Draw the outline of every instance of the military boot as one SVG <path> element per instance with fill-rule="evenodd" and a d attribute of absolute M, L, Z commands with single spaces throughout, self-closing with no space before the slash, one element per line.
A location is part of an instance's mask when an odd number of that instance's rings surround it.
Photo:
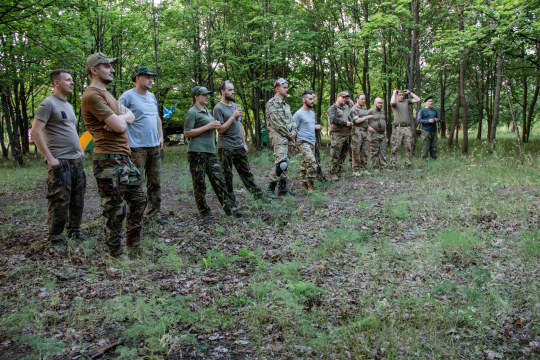
<path fill-rule="evenodd" d="M 313 182 L 312 180 L 308 180 L 307 185 L 307 190 L 310 194 L 311 193 L 315 191 L 314 187 Z"/>
<path fill-rule="evenodd" d="M 267 193 L 267 197 L 271 199 L 279 199 L 279 197 L 275 194 L 275 190 L 277 185 L 277 182 L 270 182 Z"/>
<path fill-rule="evenodd" d="M 290 196 L 294 196 L 297 194 L 294 192 L 289 190 L 286 186 L 286 179 L 280 179 L 279 182 L 278 191 L 278 195 L 280 196 L 284 196 L 288 194 L 292 195 Z"/>

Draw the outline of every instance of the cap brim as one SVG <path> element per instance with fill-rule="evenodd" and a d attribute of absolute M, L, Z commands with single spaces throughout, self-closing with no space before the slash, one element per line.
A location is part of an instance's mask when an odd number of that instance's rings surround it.
<path fill-rule="evenodd" d="M 213 92 L 211 91 L 206 90 L 208 91 L 201 91 L 199 94 L 203 95 L 208 94 L 213 94 Z"/>

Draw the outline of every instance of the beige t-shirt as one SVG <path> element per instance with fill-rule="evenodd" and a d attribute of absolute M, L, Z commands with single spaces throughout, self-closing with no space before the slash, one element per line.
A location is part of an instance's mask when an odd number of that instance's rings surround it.
<path fill-rule="evenodd" d="M 76 130 L 77 118 L 70 103 L 55 96 L 51 95 L 43 100 L 37 108 L 35 118 L 44 122 L 45 126 L 43 133 L 47 147 L 53 156 L 58 159 L 77 159 L 82 155 L 78 150 L 82 147 L 79 143 L 79 137 Z"/>
<path fill-rule="evenodd" d="M 409 124 L 411 123 L 409 117 L 409 107 L 412 103 L 412 99 L 406 99 L 401 102 L 397 101 L 396 100 L 395 105 L 392 105 L 392 109 L 394 117 L 394 124 Z"/>
<path fill-rule="evenodd" d="M 373 119 L 368 120 L 370 126 L 378 132 L 376 133 L 384 134 L 386 129 L 386 125 L 385 116 L 384 110 L 382 108 L 379 112 L 375 106 L 368 111 L 368 115 L 374 115 Z"/>
<path fill-rule="evenodd" d="M 122 133 L 110 132 L 102 128 L 105 124 L 104 120 L 114 114 L 119 115 L 119 108 L 118 103 L 111 93 L 105 90 L 101 90 L 95 87 L 88 87 L 81 98 L 81 107 L 85 125 L 87 129 L 93 137 L 94 147 L 94 153 L 105 154 L 130 155 L 129 139 L 127 132 Z"/>

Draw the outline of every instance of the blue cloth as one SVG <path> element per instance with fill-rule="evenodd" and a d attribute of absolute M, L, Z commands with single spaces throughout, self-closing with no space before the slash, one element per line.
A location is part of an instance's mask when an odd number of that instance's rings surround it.
<path fill-rule="evenodd" d="M 131 110 L 135 116 L 135 121 L 127 127 L 127 132 L 129 139 L 130 147 L 134 148 L 143 147 L 154 147 L 160 144 L 158 131 L 157 130 L 158 105 L 155 97 L 152 93 L 148 92 L 146 97 L 139 95 L 134 88 L 123 93 L 118 101 L 120 103 Z"/>
<path fill-rule="evenodd" d="M 294 114 L 293 119 L 297 126 L 297 136 L 296 141 L 305 141 L 315 145 L 316 141 L 315 135 L 316 115 L 314 111 L 306 111 L 301 108 Z"/>
<path fill-rule="evenodd" d="M 171 118 L 172 115 L 177 105 L 176 103 L 171 109 L 167 109 L 163 104 L 163 118 L 167 119 Z"/>
<path fill-rule="evenodd" d="M 422 108 L 418 113 L 417 118 L 417 122 L 421 124 L 422 124 L 422 130 L 432 133 L 437 131 L 437 122 L 441 120 L 440 119 L 439 115 L 436 109 L 432 108 Z M 438 121 L 430 124 L 429 119 L 435 119 Z"/>

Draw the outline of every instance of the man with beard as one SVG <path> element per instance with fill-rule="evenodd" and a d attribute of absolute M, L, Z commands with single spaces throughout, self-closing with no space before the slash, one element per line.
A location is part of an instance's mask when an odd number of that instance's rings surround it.
<path fill-rule="evenodd" d="M 368 111 L 368 115 L 374 116 L 369 121 L 368 126 L 368 130 L 370 133 L 370 141 L 371 161 L 374 172 L 378 173 L 380 168 L 384 169 L 388 167 L 386 160 L 386 148 L 388 141 L 386 135 L 386 127 L 384 110 L 382 109 L 383 103 L 383 98 L 377 97 L 374 102 L 374 107 Z"/>
<path fill-rule="evenodd" d="M 146 183 L 148 201 L 147 218 L 162 226 L 169 223 L 160 217 L 161 203 L 161 186 L 160 182 L 161 166 L 161 156 L 160 152 L 163 147 L 163 132 L 162 123 L 158 111 L 158 105 L 155 97 L 150 91 L 156 75 L 149 67 L 144 66 L 137 68 L 131 80 L 135 82 L 135 87 L 123 93 L 118 102 L 132 111 L 135 116 L 135 120 L 127 129 L 131 151 L 130 159 L 138 169 Z"/>
<path fill-rule="evenodd" d="M 297 193 L 290 191 L 287 187 L 287 169 L 292 155 L 293 145 L 296 138 L 297 132 L 296 124 L 293 119 L 290 110 L 290 105 L 285 101 L 288 91 L 288 84 L 285 79 L 281 78 L 274 83 L 275 92 L 275 96 L 269 100 L 266 106 L 266 118 L 268 129 L 268 135 L 274 150 L 275 166 L 270 173 L 270 182 L 267 195 L 271 198 L 277 198 L 274 192 L 279 180 L 278 196 L 289 194 L 293 196 Z"/>
<path fill-rule="evenodd" d="M 64 235 L 64 227 L 66 227 L 68 237 L 75 238 L 80 238 L 80 228 L 84 205 L 84 198 L 86 187 L 86 176 L 84 170 L 84 153 L 80 144 L 75 126 L 77 120 L 72 105 L 67 101 L 67 97 L 73 93 L 73 81 L 69 70 L 58 69 L 51 72 L 50 79 L 54 93 L 42 101 L 37 108 L 31 132 L 35 144 L 45 158 L 48 172 L 46 197 L 48 201 L 47 218 L 49 234 L 48 239 L 52 246 L 62 249 L 65 248 Z"/>
<path fill-rule="evenodd" d="M 424 101 L 427 106 L 418 112 L 417 119 L 418 123 L 422 124 L 422 158 L 426 160 L 430 157 L 435 160 L 437 157 L 437 145 L 438 141 L 437 134 L 437 122 L 440 122 L 440 117 L 436 109 L 432 108 L 433 100 L 432 96 L 428 96 Z"/>
<path fill-rule="evenodd" d="M 350 130 L 353 125 L 353 123 L 349 121 L 349 112 L 353 105 L 352 101 L 350 99 L 347 91 L 341 91 L 337 96 L 336 103 L 331 106 L 330 107 L 327 112 L 330 125 L 331 149 L 332 182 L 338 181 L 342 169 L 342 165 L 348 153 L 350 142 Z"/>
<path fill-rule="evenodd" d="M 124 252 L 138 254 L 142 252 L 141 244 L 142 218 L 146 207 L 147 199 L 142 187 L 142 176 L 130 159 L 129 137 L 126 132 L 128 126 L 134 123 L 135 117 L 131 111 L 118 103 L 111 93 L 106 90 L 106 86 L 112 82 L 114 71 L 111 64 L 116 63 L 117 59 L 108 57 L 102 53 L 95 53 L 88 57 L 85 64 L 86 70 L 91 78 L 91 82 L 81 98 L 81 109 L 85 125 L 92 136 L 94 143 L 93 170 L 97 183 L 105 220 L 105 233 L 110 256 L 114 258 L 122 257 Z M 127 215 L 127 222 L 126 245 L 124 250 L 121 245 L 123 221 Z M 129 205 L 129 212 L 124 201 Z"/>
<path fill-rule="evenodd" d="M 302 95 L 303 106 L 294 114 L 293 118 L 297 126 L 298 132 L 296 142 L 296 146 L 303 156 L 302 160 L 300 177 L 301 185 L 301 190 L 306 190 L 311 193 L 315 191 L 313 186 L 313 182 L 316 178 L 318 165 L 315 155 L 316 134 L 314 130 L 322 130 L 322 126 L 316 123 L 316 115 L 313 109 L 315 101 L 314 91 L 307 89 Z"/>
<path fill-rule="evenodd" d="M 234 86 L 229 80 L 225 80 L 219 87 L 221 98 L 220 102 L 214 107 L 213 114 L 214 119 L 222 124 L 217 128 L 219 136 L 217 144 L 218 148 L 218 156 L 224 176 L 226 182 L 227 190 L 236 202 L 233 186 L 233 165 L 237 171 L 242 181 L 250 193 L 257 199 L 267 200 L 267 199 L 260 187 L 256 185 L 253 174 L 252 174 L 247 156 L 248 148 L 244 131 L 242 125 L 242 110 L 235 102 Z"/>

